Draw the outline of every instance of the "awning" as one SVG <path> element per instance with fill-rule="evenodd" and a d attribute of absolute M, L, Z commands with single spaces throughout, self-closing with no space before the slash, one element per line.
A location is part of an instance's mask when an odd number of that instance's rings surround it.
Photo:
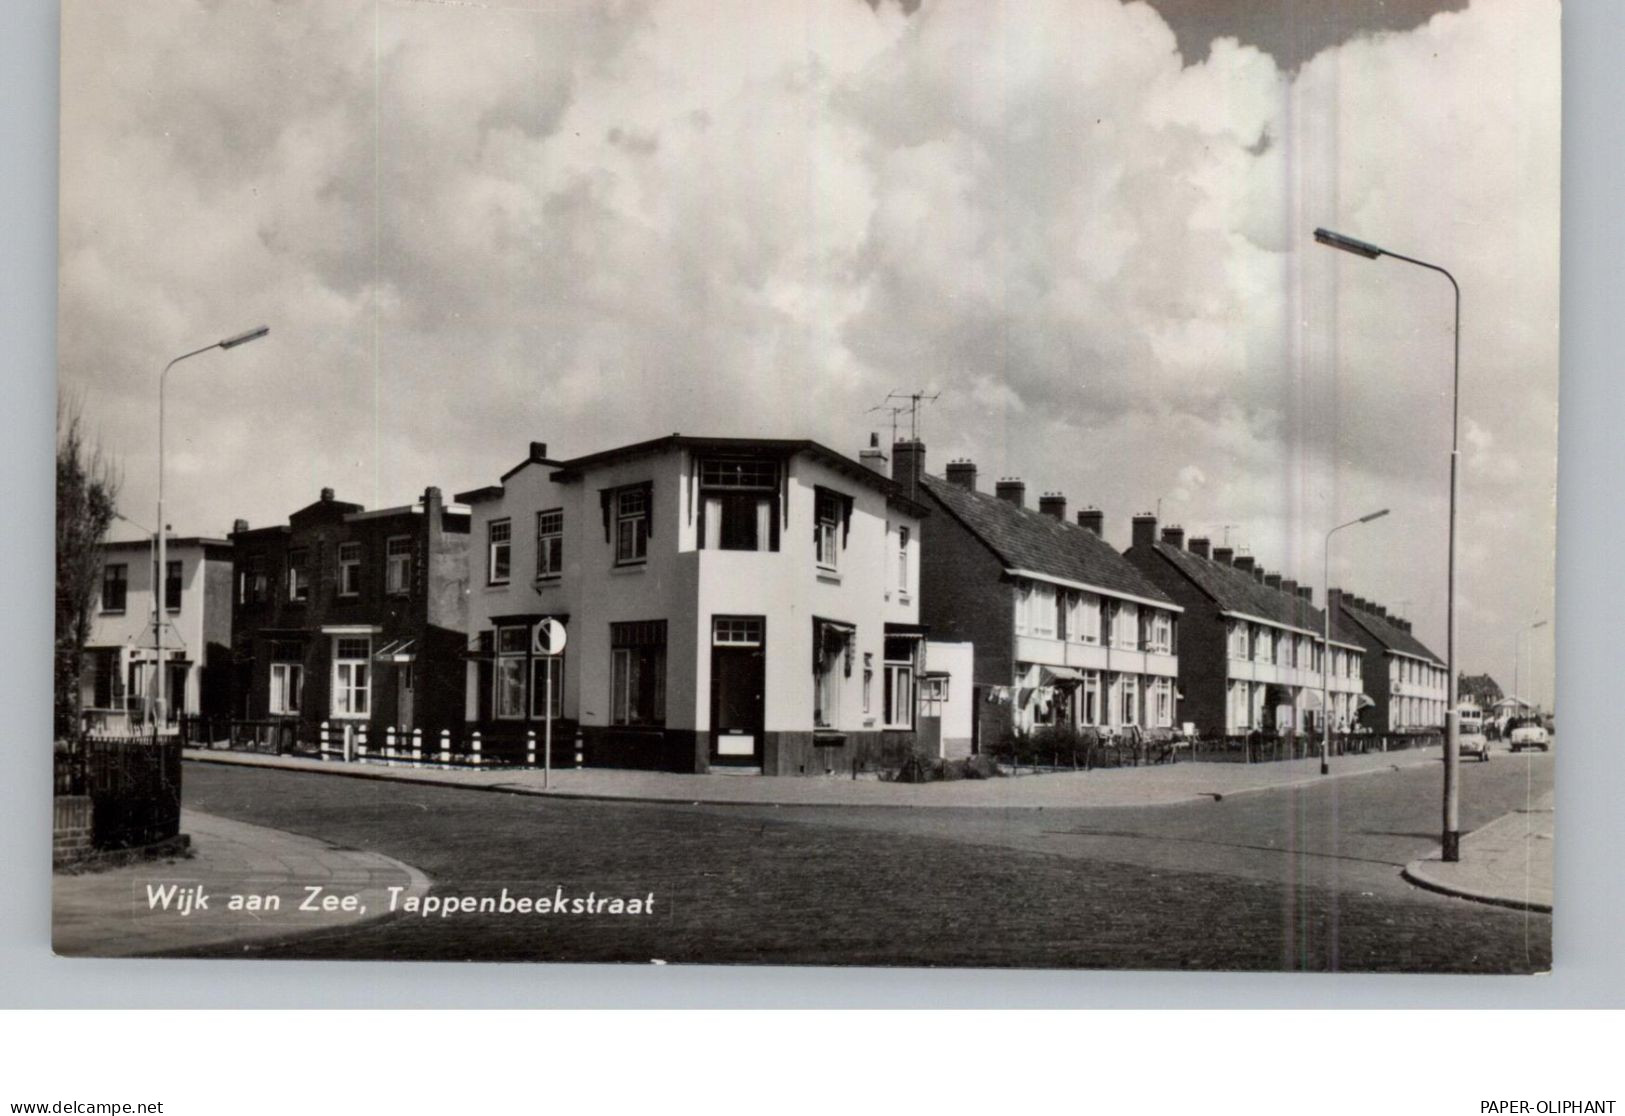
<path fill-rule="evenodd" d="M 1021 688 L 1033 688 L 1074 685 L 1084 681 L 1083 673 L 1071 667 L 1033 664 L 1024 674 L 1020 683 Z"/>
<path fill-rule="evenodd" d="M 1365 693 L 1361 693 L 1358 697 L 1356 703 L 1357 709 L 1363 709 L 1375 707 L 1376 703 L 1374 699 Z"/>
<path fill-rule="evenodd" d="M 1303 691 L 1303 706 L 1306 711 L 1320 711 L 1323 707 L 1320 691 L 1316 689 L 1307 689 Z"/>
<path fill-rule="evenodd" d="M 895 622 L 885 622 L 884 627 L 884 635 L 888 638 L 902 638 L 925 639 L 929 633 L 926 625 Z"/>
<path fill-rule="evenodd" d="M 388 642 L 378 649 L 373 656 L 374 660 L 380 662 L 409 663 L 415 660 L 415 639 L 402 639 Z"/>

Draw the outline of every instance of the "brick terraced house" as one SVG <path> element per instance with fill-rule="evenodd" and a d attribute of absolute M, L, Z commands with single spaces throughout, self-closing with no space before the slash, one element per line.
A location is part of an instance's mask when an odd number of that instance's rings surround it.
<path fill-rule="evenodd" d="M 1320 726 L 1322 673 L 1328 658 L 1324 644 L 1324 614 L 1312 604 L 1312 588 L 1259 567 L 1252 556 L 1236 555 L 1229 547 L 1211 548 L 1208 538 L 1192 538 L 1187 548 L 1181 528 L 1169 527 L 1158 536 L 1156 516 L 1140 514 L 1132 520 L 1132 542 L 1124 557 L 1184 608 L 1179 663 L 1183 719 L 1205 738 L 1316 729 Z M 1333 729 L 1353 727 L 1363 704 L 1363 667 L 1368 651 L 1347 626 L 1339 625 L 1332 631 L 1328 688 Z"/>
<path fill-rule="evenodd" d="M 1038 511 L 1025 507 L 1025 485 L 1019 480 L 1000 480 L 993 494 L 977 491 L 976 466 L 967 460 L 950 463 L 943 478 L 925 472 L 925 445 L 913 440 L 893 446 L 892 476 L 905 491 L 913 493 L 933 512 L 923 525 L 921 618 L 933 640 L 974 644 L 969 678 L 949 680 L 972 689 L 973 715 L 969 750 L 992 751 L 1009 732 L 1054 724 L 1117 730 L 1174 728 L 1179 722 L 1177 685 L 1181 606 L 1103 541 L 1098 511 L 1080 511 L 1078 524 L 1066 521 L 1066 499 L 1053 493 L 1040 498 Z"/>
<path fill-rule="evenodd" d="M 231 536 L 237 558 L 232 617 L 235 660 L 233 715 L 242 720 L 280 722 L 310 744 L 324 722 L 337 740 L 365 725 L 373 742 L 382 742 L 386 728 L 430 734 L 461 728 L 463 660 L 466 644 L 469 510 L 445 504 L 439 489 L 430 487 L 415 504 L 368 511 L 360 505 L 336 500 L 332 489 L 324 487 L 318 501 L 292 514 L 286 524 L 254 529 L 239 520 Z"/>
<path fill-rule="evenodd" d="M 1413 634 L 1411 622 L 1389 614 L 1384 605 L 1333 588 L 1330 593 L 1336 623 L 1346 626 L 1366 648 L 1364 670 L 1371 702 L 1370 723 L 1376 731 L 1443 730 L 1449 703 L 1449 677 L 1444 662 Z"/>

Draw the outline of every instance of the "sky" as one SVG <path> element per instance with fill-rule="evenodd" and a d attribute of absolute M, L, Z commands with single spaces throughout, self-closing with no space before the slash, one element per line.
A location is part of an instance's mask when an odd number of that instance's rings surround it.
<path fill-rule="evenodd" d="M 178 365 L 168 394 L 167 518 L 179 534 L 225 534 L 234 519 L 278 523 L 325 487 L 372 507 L 491 484 L 538 439 L 566 457 L 667 433 L 814 438 L 854 455 L 873 432 L 891 438 L 888 393 L 919 391 L 928 469 L 972 458 L 987 488 L 1004 475 L 1106 510 L 1107 539 L 1124 546 L 1137 511 L 1248 550 L 1266 567 L 1319 588 L 1325 530 L 1382 506 L 1390 516 L 1337 534 L 1331 582 L 1397 610 L 1443 656 L 1453 301 L 1437 273 L 1318 248 L 1310 234 L 1321 225 L 1451 268 L 1461 286 L 1460 666 L 1510 682 L 1519 629 L 1551 614 L 1555 515 L 1559 189 L 1559 6 L 1550 0 L 1376 3 L 1039 0 L 1013 7 L 978 0 L 673 2 L 271 2 L 267 0 L 67 0 L 63 6 L 59 376 L 124 472 L 123 513 L 146 528 L 155 517 L 157 373 L 171 356 L 265 322 L 267 339 Z M 1522 641 L 1525 690 L 1550 700 L 1551 628 Z"/>

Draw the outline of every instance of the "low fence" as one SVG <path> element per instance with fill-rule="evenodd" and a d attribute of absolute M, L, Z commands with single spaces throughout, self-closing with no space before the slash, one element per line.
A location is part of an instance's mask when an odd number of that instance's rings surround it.
<path fill-rule="evenodd" d="M 124 849 L 153 844 L 178 836 L 181 799 L 181 743 L 175 738 L 127 737 L 85 737 L 55 752 L 54 792 L 57 797 L 87 796 L 92 804 L 92 845 L 99 850 Z"/>
<path fill-rule="evenodd" d="M 1190 759 L 1203 762 L 1263 763 L 1316 757 L 1320 755 L 1321 737 L 1310 734 L 1294 734 L 1282 735 L 1255 733 L 1253 734 L 1198 738 L 1190 743 L 1187 753 Z M 1328 743 L 1328 755 L 1335 756 L 1397 751 L 1442 744 L 1442 735 L 1434 732 L 1332 734 Z"/>
<path fill-rule="evenodd" d="M 493 735 L 476 730 L 400 730 L 389 726 L 381 731 L 365 723 L 333 721 L 309 726 L 292 717 L 265 719 L 186 719 L 181 736 L 187 747 L 300 756 L 334 762 L 445 768 L 542 767 L 548 753 L 543 730 L 516 730 Z M 556 768 L 583 766 L 583 741 L 574 722 L 556 722 L 552 740 L 552 766 Z"/>
<path fill-rule="evenodd" d="M 1267 763 L 1320 756 L 1321 737 L 1307 734 L 1254 734 L 1188 738 L 1163 730 L 1112 733 L 1043 727 L 1026 734 L 1005 738 L 986 751 L 999 764 L 1012 767 L 1089 770 L 1094 768 L 1176 762 Z M 1395 751 L 1443 744 L 1439 732 L 1412 731 L 1381 734 L 1369 733 L 1334 734 L 1329 741 L 1329 756 Z"/>

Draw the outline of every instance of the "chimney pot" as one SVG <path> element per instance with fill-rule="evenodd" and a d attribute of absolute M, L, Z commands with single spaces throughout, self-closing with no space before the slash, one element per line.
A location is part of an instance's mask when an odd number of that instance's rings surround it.
<path fill-rule="evenodd" d="M 1201 558 L 1206 559 L 1210 557 L 1210 539 L 1206 537 L 1192 537 L 1189 542 L 1189 551 Z"/>
<path fill-rule="evenodd" d="M 1305 585 L 1300 585 L 1296 587 L 1296 593 L 1304 602 L 1312 605 L 1313 601 L 1313 590 L 1311 586 Z"/>
<path fill-rule="evenodd" d="M 1254 573 L 1256 569 L 1256 561 L 1254 556 L 1250 555 L 1237 555 L 1233 560 L 1234 567 L 1250 574 Z"/>
<path fill-rule="evenodd" d="M 1064 495 L 1060 493 L 1045 493 L 1039 499 L 1039 512 L 1065 523 L 1067 501 Z"/>
<path fill-rule="evenodd" d="M 861 450 L 858 456 L 861 464 L 875 472 L 886 476 L 889 472 L 887 457 L 880 447 L 877 433 L 871 433 L 868 446 Z"/>
<path fill-rule="evenodd" d="M 1282 577 L 1280 583 L 1280 588 L 1283 592 L 1294 596 L 1298 596 L 1298 582 L 1294 579 Z"/>
<path fill-rule="evenodd" d="M 1269 587 L 1275 589 L 1280 589 L 1283 584 L 1282 578 L 1280 574 L 1275 572 L 1270 572 L 1263 575 L 1264 583 Z"/>
<path fill-rule="evenodd" d="M 1156 542 L 1157 534 L 1157 519 L 1154 514 L 1143 512 L 1132 517 L 1131 524 L 1131 547 L 1150 547 Z"/>
<path fill-rule="evenodd" d="M 1024 507 L 1025 483 L 1018 478 L 1003 478 L 996 483 L 995 494 L 999 499 L 1013 504 L 1018 507 Z"/>
<path fill-rule="evenodd" d="M 1213 560 L 1218 563 L 1224 565 L 1234 565 L 1234 552 L 1232 548 L 1228 547 L 1215 547 L 1212 552 Z"/>
<path fill-rule="evenodd" d="M 333 502 L 335 498 L 335 492 L 333 488 L 329 487 L 323 487 L 320 491 L 320 500 L 323 502 Z"/>
<path fill-rule="evenodd" d="M 1097 537 L 1103 536 L 1104 514 L 1102 510 L 1094 507 L 1089 507 L 1079 511 L 1076 516 L 1078 525 L 1093 532 Z"/>
<path fill-rule="evenodd" d="M 969 491 L 976 491 L 977 469 L 974 463 L 968 460 L 949 462 L 946 468 L 946 480 L 951 484 Z"/>
<path fill-rule="evenodd" d="M 533 462 L 541 462 L 547 460 L 547 443 L 539 441 L 531 441 L 530 446 L 529 459 Z"/>
<path fill-rule="evenodd" d="M 1164 543 L 1175 549 L 1183 549 L 1184 543 L 1184 529 L 1179 526 L 1170 526 L 1162 530 L 1161 535 Z"/>
<path fill-rule="evenodd" d="M 237 518 L 233 522 L 232 534 L 247 532 L 249 529 L 249 521 L 242 518 Z"/>

